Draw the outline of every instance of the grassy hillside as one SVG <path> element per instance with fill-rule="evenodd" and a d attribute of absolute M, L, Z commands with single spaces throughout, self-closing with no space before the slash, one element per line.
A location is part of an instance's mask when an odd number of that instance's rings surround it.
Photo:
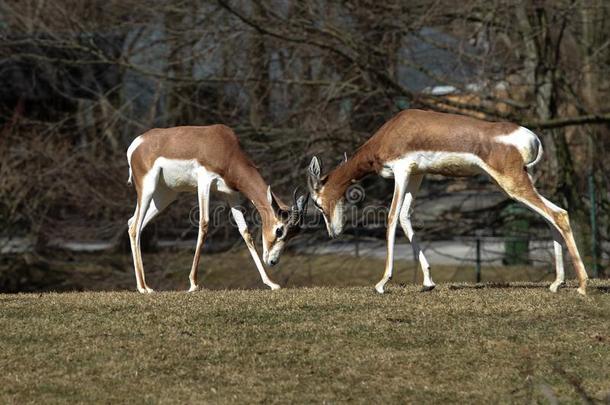
<path fill-rule="evenodd" d="M 71 402 L 200 403 L 374 402 L 507 402 L 604 400 L 610 393 L 610 284 L 592 283 L 590 297 L 580 297 L 572 286 L 553 296 L 541 283 L 497 287 L 446 283 L 431 293 L 421 293 L 413 286 L 401 287 L 393 284 L 386 295 L 373 294 L 372 287 L 286 289 L 274 292 L 261 290 L 208 290 L 195 293 L 169 292 L 145 296 L 130 292 L 106 292 L 0 295 L 0 403 L 44 403 Z"/>

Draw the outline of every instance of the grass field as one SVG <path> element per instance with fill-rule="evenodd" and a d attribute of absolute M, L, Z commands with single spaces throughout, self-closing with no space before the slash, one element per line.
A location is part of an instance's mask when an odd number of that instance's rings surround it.
<path fill-rule="evenodd" d="M 255 290 L 206 290 L 195 293 L 165 292 L 145 296 L 132 292 L 95 292 L 0 295 L 0 403 L 116 402 L 155 403 L 319 403 L 354 402 L 358 403 L 507 402 L 604 402 L 610 399 L 610 282 L 592 282 L 589 297 L 578 296 L 573 285 L 552 295 L 543 283 L 473 285 L 461 283 L 441 284 L 434 292 L 420 293 L 417 286 L 392 284 L 387 295 L 375 294 L 372 287 L 380 268 L 369 273 L 366 287 L 289 288 L 277 291 Z M 365 281 L 364 270 L 349 268 Z M 213 286 L 215 277 L 211 272 L 206 281 Z"/>

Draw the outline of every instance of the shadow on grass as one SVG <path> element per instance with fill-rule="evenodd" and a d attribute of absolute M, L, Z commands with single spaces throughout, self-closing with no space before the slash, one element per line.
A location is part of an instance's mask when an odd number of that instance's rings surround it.
<path fill-rule="evenodd" d="M 447 287 L 451 290 L 474 289 L 485 289 L 489 288 L 492 289 L 545 289 L 549 287 L 543 284 L 537 283 L 512 283 L 488 282 L 490 283 L 466 284 L 462 284 L 458 285 L 452 284 Z"/>
<path fill-rule="evenodd" d="M 550 284 L 532 283 L 525 283 L 521 282 L 517 283 L 508 283 L 488 282 L 490 283 L 466 284 L 461 284 L 457 285 L 453 284 L 447 287 L 451 290 L 461 290 L 484 289 L 547 289 Z M 599 294 L 610 294 L 610 286 L 606 285 L 591 285 L 587 286 L 587 291 Z M 562 286 L 561 289 L 576 289 L 576 286 Z"/>
<path fill-rule="evenodd" d="M 594 286 L 591 288 L 601 293 L 606 294 L 610 294 L 610 286 Z"/>

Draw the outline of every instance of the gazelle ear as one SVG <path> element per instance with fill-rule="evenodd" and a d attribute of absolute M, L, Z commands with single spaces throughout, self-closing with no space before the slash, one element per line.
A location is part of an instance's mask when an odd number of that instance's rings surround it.
<path fill-rule="evenodd" d="M 311 161 L 309 168 L 308 185 L 311 192 L 318 191 L 321 187 L 322 183 L 321 176 L 321 164 L 318 158 L 314 156 Z"/>
<path fill-rule="evenodd" d="M 282 210 L 272 192 L 270 186 L 268 186 L 267 193 L 267 197 L 268 201 L 276 215 L 280 214 Z"/>
<path fill-rule="evenodd" d="M 309 166 L 309 172 L 312 178 L 316 180 L 319 180 L 321 176 L 321 165 L 319 159 L 315 156 L 314 156 L 311 161 L 310 165 Z"/>

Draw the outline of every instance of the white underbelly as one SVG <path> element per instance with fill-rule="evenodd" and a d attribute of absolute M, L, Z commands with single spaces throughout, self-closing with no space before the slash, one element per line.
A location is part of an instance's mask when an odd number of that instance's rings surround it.
<path fill-rule="evenodd" d="M 163 158 L 156 159 L 155 165 L 160 169 L 159 181 L 164 183 L 168 187 L 177 191 L 192 191 L 197 189 L 198 180 L 198 176 L 201 170 L 204 169 L 196 160 L 179 160 Z"/>
<path fill-rule="evenodd" d="M 207 169 L 196 160 L 183 160 L 163 158 L 159 158 L 155 161 L 155 165 L 160 170 L 159 181 L 169 188 L 179 192 L 196 192 L 199 182 L 201 181 L 210 183 L 213 189 L 223 193 L 231 194 L 235 191 L 227 186 L 221 176 Z"/>
<path fill-rule="evenodd" d="M 413 173 L 425 173 L 440 174 L 448 176 L 472 176 L 481 173 L 484 164 L 478 156 L 468 153 L 452 152 L 419 151 L 417 152 L 412 152 L 399 159 L 387 163 L 381 173 L 382 176 L 389 177 L 397 170 L 408 170 Z"/>

